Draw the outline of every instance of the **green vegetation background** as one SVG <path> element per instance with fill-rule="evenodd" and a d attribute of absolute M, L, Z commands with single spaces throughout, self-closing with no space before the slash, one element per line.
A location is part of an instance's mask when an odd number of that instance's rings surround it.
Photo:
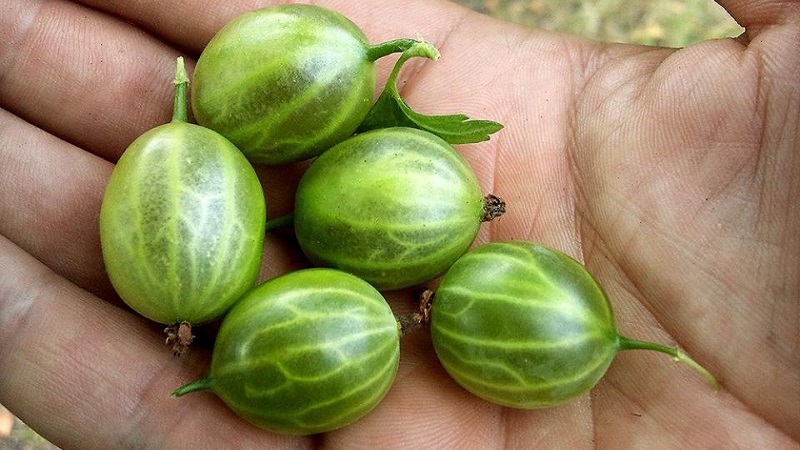
<path fill-rule="evenodd" d="M 713 0 L 451 0 L 456 3 L 501 19 L 534 27 L 574 34 L 602 41 L 633 43 L 673 47 L 682 47 L 705 39 L 737 36 L 743 31 Z M 51 450 L 56 448 L 16 419 L 9 436 L 0 436 L 0 450 Z M 0 406 L 0 415 L 4 410 Z"/>

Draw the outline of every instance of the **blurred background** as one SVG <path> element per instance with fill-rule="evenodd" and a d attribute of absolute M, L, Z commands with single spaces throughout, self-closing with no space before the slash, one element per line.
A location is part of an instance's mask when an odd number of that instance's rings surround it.
<path fill-rule="evenodd" d="M 601 41 L 644 44 L 672 47 L 683 47 L 705 39 L 738 36 L 743 31 L 717 3 L 711 0 L 450 0 L 472 9 L 501 19 L 534 27 L 574 34 Z"/>
<path fill-rule="evenodd" d="M 711 0 L 450 0 L 474 10 L 505 20 L 529 26 L 578 35 L 597 40 L 674 47 L 683 47 L 705 39 L 737 36 L 743 31 L 725 12 L 721 7 Z M 0 450 L 51 450 L 57 448 L 39 436 L 0 405 Z"/>

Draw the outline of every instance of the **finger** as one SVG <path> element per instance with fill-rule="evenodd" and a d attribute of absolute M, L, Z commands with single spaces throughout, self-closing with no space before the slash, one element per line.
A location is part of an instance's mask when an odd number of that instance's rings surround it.
<path fill-rule="evenodd" d="M 220 26 L 239 9 L 233 9 L 228 2 L 199 5 L 185 2 L 172 9 L 171 3 L 155 2 L 121 2 L 93 6 L 106 8 L 110 11 L 126 13 L 122 20 L 72 2 L 33 0 L 12 3 L 9 13 L 4 15 L 0 24 L 9 36 L 0 56 L 0 105 L 32 123 L 70 142 L 111 160 L 115 160 L 124 147 L 143 131 L 167 120 L 171 109 L 171 82 L 175 58 L 179 52 L 131 25 L 127 20 L 137 20 L 173 37 L 177 45 L 198 51 Z M 361 17 L 369 8 L 360 3 Z M 249 5 L 237 4 L 242 9 Z"/>
<path fill-rule="evenodd" d="M 155 125 L 168 121 L 172 108 L 172 80 L 177 52 L 130 25 L 99 12 L 65 1 L 30 0 L 21 2 L 4 2 L 5 10 L 0 19 L 0 27 L 9 38 L 0 46 L 0 106 L 75 145 L 112 160 L 139 134 Z"/>
<path fill-rule="evenodd" d="M 797 23 L 800 18 L 800 5 L 796 2 L 790 2 L 770 0 L 716 0 L 741 26 L 745 28 L 745 34 L 748 41 L 752 41 L 756 36 L 766 29 L 770 28 L 775 25 Z"/>
<path fill-rule="evenodd" d="M 285 446 L 309 446 L 309 440 L 277 436 L 257 430 L 236 417 L 212 395 L 201 394 L 179 399 L 170 398 L 170 393 L 180 385 L 201 375 L 207 366 L 207 354 L 198 348 L 193 349 L 188 358 L 176 359 L 163 344 L 159 329 L 129 313 L 96 299 L 55 274 L 7 240 L 0 236 L 0 361 L 0 401 L 45 437 L 65 448 L 105 449 L 110 448 L 281 448 Z"/>
<path fill-rule="evenodd" d="M 108 299 L 113 297 L 113 291 L 104 272 L 99 241 L 98 218 L 101 196 L 112 167 L 110 163 L 83 151 L 40 130 L 5 111 L 0 110 L 0 165 L 3 169 L 0 185 L 0 233 L 62 276 L 95 294 Z"/>
<path fill-rule="evenodd" d="M 120 0 L 105 1 L 99 0 L 77 0 L 83 4 L 125 19 L 134 23 L 178 47 L 199 53 L 212 36 L 229 20 L 244 12 L 271 5 L 293 2 L 261 0 L 242 0 L 234 2 L 205 2 L 198 0 L 183 0 L 165 3 L 154 0 L 131 2 Z M 372 44 L 395 38 L 425 36 L 429 41 L 436 42 L 445 35 L 464 14 L 464 9 L 445 1 L 430 1 L 400 2 L 385 0 L 366 2 L 340 0 L 313 2 L 342 13 L 364 30 Z"/>
<path fill-rule="evenodd" d="M 0 186 L 0 233 L 53 270 L 82 288 L 108 300 L 119 302 L 104 270 L 99 235 L 99 214 L 103 193 L 113 167 L 111 163 L 71 145 L 33 126 L 5 111 L 0 110 L 0 165 L 3 169 Z M 265 186 L 268 206 L 268 217 L 273 218 L 290 212 L 292 195 L 303 165 L 279 169 L 259 168 L 258 172 Z M 307 264 L 295 244 L 291 233 L 281 231 L 267 236 L 261 278 L 266 279 Z"/>

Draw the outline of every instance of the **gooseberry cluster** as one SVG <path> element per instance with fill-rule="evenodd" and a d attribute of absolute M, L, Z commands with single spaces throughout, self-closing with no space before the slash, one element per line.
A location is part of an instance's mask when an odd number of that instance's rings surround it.
<path fill-rule="evenodd" d="M 506 205 L 494 195 L 483 195 L 471 167 L 451 145 L 483 141 L 503 127 L 493 121 L 468 119 L 464 114 L 429 116 L 413 111 L 400 97 L 395 83 L 401 66 L 411 57 L 438 58 L 438 50 L 423 40 L 405 38 L 371 46 L 361 30 L 341 14 L 317 6 L 292 4 L 264 8 L 238 16 L 222 28 L 206 46 L 194 70 L 191 103 L 197 124 L 187 123 L 187 73 L 178 57 L 173 121 L 144 133 L 125 150 L 111 176 L 101 207 L 100 230 L 104 262 L 113 285 L 127 305 L 149 319 L 168 325 L 168 341 L 179 355 L 192 340 L 191 327 L 222 317 L 208 375 L 175 390 L 174 396 L 202 390 L 212 391 L 240 416 L 263 429 L 290 434 L 322 433 L 348 425 L 371 411 L 390 390 L 399 365 L 402 327 L 380 292 L 417 286 L 444 274 L 432 305 L 427 294 L 415 321 L 429 323 L 434 349 L 447 373 L 467 390 L 491 402 L 518 408 L 550 407 L 584 394 L 601 378 L 617 351 L 638 347 L 665 352 L 710 375 L 680 351 L 619 336 L 606 294 L 583 267 L 567 255 L 526 241 L 491 243 L 470 250 L 481 223 L 502 215 Z M 298 185 L 292 221 L 267 221 L 264 191 L 252 164 L 283 164 L 314 158 Z M 300 247 L 315 267 L 284 274 L 256 286 L 268 223 L 292 224 Z M 395 53 L 401 53 L 382 93 L 373 104 L 376 59 Z"/>

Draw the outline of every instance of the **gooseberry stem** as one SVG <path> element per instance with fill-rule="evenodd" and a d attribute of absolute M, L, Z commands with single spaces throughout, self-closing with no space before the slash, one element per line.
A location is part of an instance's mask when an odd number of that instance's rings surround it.
<path fill-rule="evenodd" d="M 396 83 L 397 78 L 401 69 L 406 61 L 415 57 L 424 57 L 432 60 L 436 60 L 440 57 L 440 53 L 434 46 L 423 40 L 416 41 L 410 40 L 413 44 L 404 49 L 400 57 L 393 68 L 388 78 L 386 86 L 387 90 L 399 97 L 399 92 Z"/>
<path fill-rule="evenodd" d="M 687 365 L 704 377 L 710 382 L 716 391 L 719 385 L 715 377 L 706 369 L 687 355 L 678 349 L 651 342 L 636 340 L 618 336 L 619 350 L 649 350 L 656 351 L 667 354 L 673 357 L 676 362 L 681 362 Z"/>
<path fill-rule="evenodd" d="M 266 222 L 265 231 L 267 233 L 275 230 L 280 228 L 291 227 L 293 224 L 294 215 L 290 213 L 285 215 L 279 216 L 272 219 L 268 219 Z"/>
<path fill-rule="evenodd" d="M 177 57 L 175 77 L 174 82 L 175 88 L 173 114 L 171 122 L 174 123 L 188 123 L 187 98 L 186 92 L 189 82 L 189 78 L 185 68 L 183 56 Z"/>
<path fill-rule="evenodd" d="M 188 393 L 199 391 L 209 391 L 213 389 L 214 384 L 214 380 L 211 375 L 199 379 L 189 383 L 176 389 L 171 395 L 173 397 L 179 397 L 184 395 Z"/>
<path fill-rule="evenodd" d="M 409 334 L 429 324 L 430 320 L 431 307 L 435 293 L 434 291 L 426 288 L 423 288 L 414 294 L 416 306 L 416 310 L 406 314 L 401 315 L 397 318 L 401 328 L 401 337 Z"/>
<path fill-rule="evenodd" d="M 379 59 L 390 54 L 404 52 L 415 45 L 418 45 L 421 41 L 412 39 L 404 38 L 406 39 L 398 39 L 374 45 L 368 48 L 367 53 L 367 59 L 372 62 L 374 62 Z"/>

